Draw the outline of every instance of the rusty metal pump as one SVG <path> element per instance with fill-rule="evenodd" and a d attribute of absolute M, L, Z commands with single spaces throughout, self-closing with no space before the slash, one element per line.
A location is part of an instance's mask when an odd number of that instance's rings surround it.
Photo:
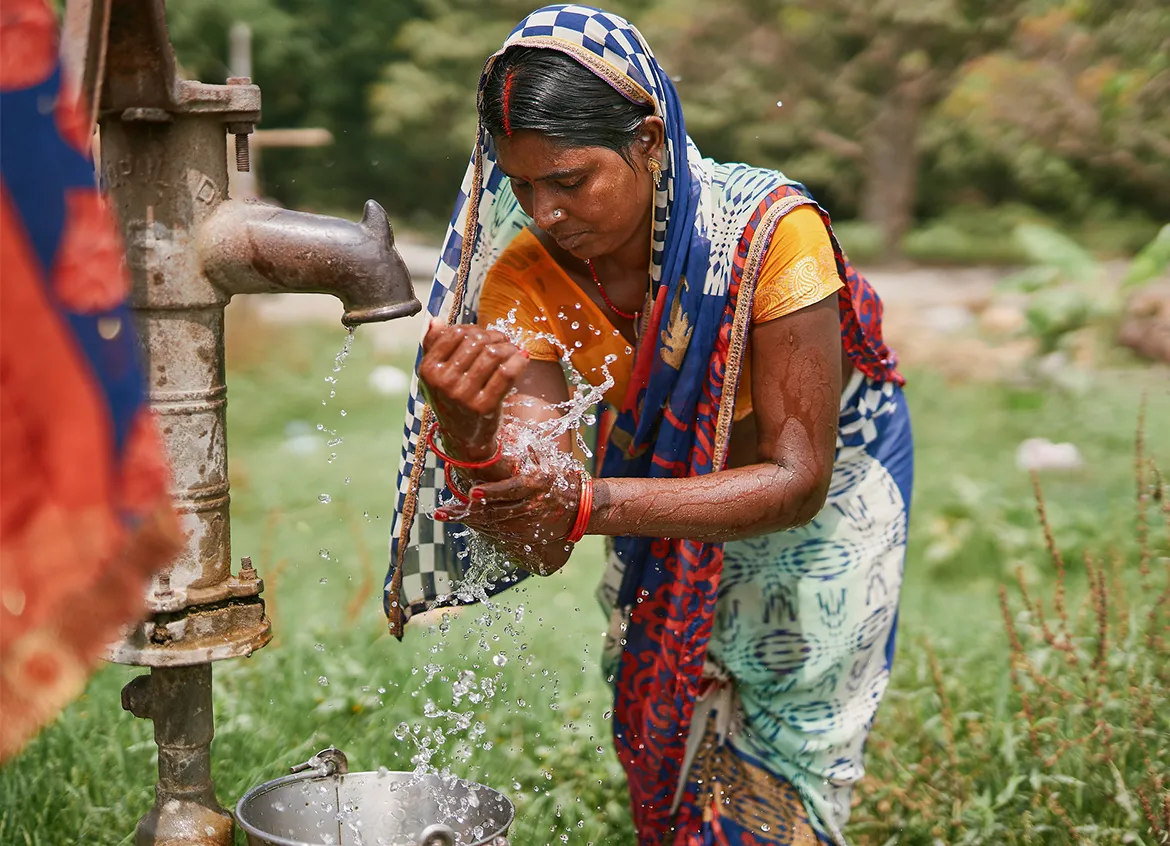
<path fill-rule="evenodd" d="M 235 135 L 237 167 L 248 167 L 247 138 L 260 117 L 260 88 L 241 77 L 219 86 L 178 78 L 162 0 L 71 0 L 66 7 L 63 48 L 75 85 L 90 97 L 101 129 L 101 175 L 120 220 L 133 282 L 133 304 L 144 345 L 152 407 L 159 417 L 174 476 L 173 502 L 183 518 L 187 544 L 169 571 L 157 576 L 147 600 L 150 617 L 108 652 L 111 661 L 152 668 L 123 689 L 123 708 L 153 721 L 159 756 L 155 806 L 137 825 L 137 846 L 227 846 L 233 839 L 233 820 L 216 800 L 211 779 L 212 662 L 250 654 L 271 640 L 271 627 L 260 596 L 263 584 L 248 558 L 232 573 L 227 455 L 224 326 L 225 307 L 234 293 L 330 293 L 342 300 L 346 325 L 394 319 L 419 312 L 407 266 L 396 250 L 385 211 L 370 200 L 360 223 L 228 198 L 227 134 Z"/>

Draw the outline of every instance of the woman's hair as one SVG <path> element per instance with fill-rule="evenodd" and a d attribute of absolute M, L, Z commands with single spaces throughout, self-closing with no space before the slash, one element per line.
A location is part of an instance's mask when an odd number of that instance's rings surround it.
<path fill-rule="evenodd" d="M 553 48 L 513 47 L 505 51 L 495 62 L 485 84 L 480 118 L 493 138 L 507 137 L 519 130 L 536 131 L 565 146 L 579 147 L 588 146 L 602 147 L 615 151 L 629 162 L 629 151 L 645 118 L 655 113 L 652 106 L 632 102 L 599 77 L 569 56 Z"/>

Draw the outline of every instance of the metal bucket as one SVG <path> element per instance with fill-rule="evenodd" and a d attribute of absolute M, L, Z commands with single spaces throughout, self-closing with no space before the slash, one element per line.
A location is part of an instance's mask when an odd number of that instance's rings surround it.
<path fill-rule="evenodd" d="M 345 756 L 337 749 L 327 749 L 292 770 L 294 774 L 259 785 L 241 797 L 234 814 L 252 846 L 508 846 L 507 833 L 514 817 L 514 805 L 502 794 L 485 786 L 452 777 L 388 771 L 349 773 Z"/>

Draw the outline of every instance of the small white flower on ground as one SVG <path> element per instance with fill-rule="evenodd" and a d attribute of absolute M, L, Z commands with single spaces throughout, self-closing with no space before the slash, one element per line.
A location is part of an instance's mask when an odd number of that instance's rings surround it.
<path fill-rule="evenodd" d="M 1025 471 L 1076 470 L 1083 467 L 1083 459 L 1077 447 L 1071 443 L 1055 443 L 1043 438 L 1031 438 L 1022 442 L 1016 450 L 1016 463 L 1018 468 Z"/>

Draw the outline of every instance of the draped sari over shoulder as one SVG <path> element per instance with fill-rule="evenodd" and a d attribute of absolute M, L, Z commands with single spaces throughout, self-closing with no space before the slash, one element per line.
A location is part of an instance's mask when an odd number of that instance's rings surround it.
<path fill-rule="evenodd" d="M 773 232 L 785 214 L 806 204 L 815 208 L 829 227 L 829 220 L 804 187 L 775 171 L 705 160 L 687 135 L 678 95 L 638 30 L 619 17 L 580 5 L 557 5 L 538 10 L 523 20 L 484 68 L 480 91 L 495 59 L 511 46 L 541 47 L 568 54 L 634 102 L 651 104 L 667 129 L 662 181 L 656 193 L 651 268 L 653 306 L 644 317 L 630 385 L 621 407 L 611 409 L 613 420 L 599 476 L 682 477 L 715 473 L 725 465 L 756 280 Z M 723 545 L 684 540 L 625 537 L 611 540 L 611 569 L 602 592 L 616 635 L 614 735 L 617 751 L 628 776 L 634 817 L 641 843 L 789 842 L 755 831 L 756 840 L 731 840 L 713 819 L 710 805 L 684 789 L 692 718 L 701 693 L 724 560 Z M 453 592 L 465 572 L 463 541 L 452 528 L 425 517 L 443 495 L 442 466 L 420 437 L 433 419 L 419 392 L 416 375 L 408 403 L 385 601 L 393 632 L 400 635 L 403 620 Z M 454 323 L 475 321 L 479 291 L 493 262 L 531 221 L 521 209 L 496 164 L 491 139 L 481 127 L 446 238 L 427 307 L 430 315 Z M 893 356 L 881 339 L 881 302 L 831 239 L 843 286 L 838 295 L 843 346 L 855 369 L 871 384 L 901 384 Z M 834 827 L 817 823 L 822 834 Z"/>

